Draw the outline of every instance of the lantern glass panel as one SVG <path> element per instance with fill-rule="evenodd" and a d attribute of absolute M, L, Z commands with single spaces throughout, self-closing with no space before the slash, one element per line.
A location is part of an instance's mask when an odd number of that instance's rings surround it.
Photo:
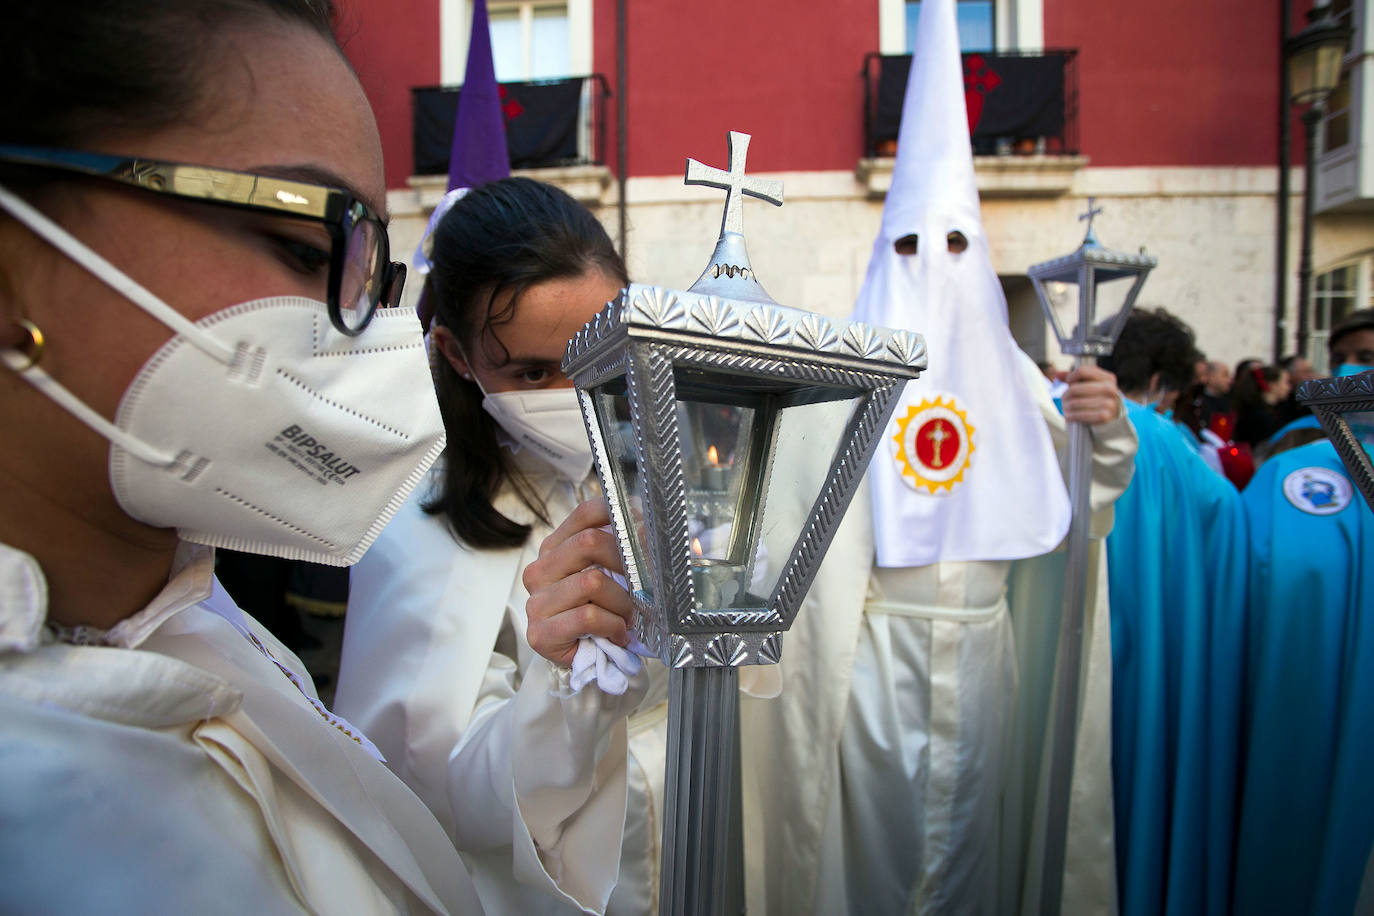
<path fill-rule="evenodd" d="M 747 494 L 755 491 L 763 457 L 758 446 L 762 431 L 761 404 L 744 405 L 680 398 L 678 402 L 679 430 L 681 437 L 694 596 L 696 609 L 763 608 L 768 595 L 751 586 L 754 576 L 760 574 L 767 563 L 755 563 L 756 552 L 750 536 Z"/>
<path fill-rule="evenodd" d="M 777 586 L 779 577 L 802 534 L 796 523 L 801 521 L 795 512 L 800 496 L 804 496 L 808 509 L 826 489 L 832 465 L 840 450 L 849 440 L 851 420 L 867 399 L 851 389 L 810 388 L 797 392 L 780 412 L 774 446 L 775 465 L 761 508 L 761 539 L 765 552 L 772 560 L 767 586 L 770 594 Z M 885 454 L 884 445 L 879 443 L 879 454 Z"/>
<path fill-rule="evenodd" d="M 1291 99 L 1296 104 L 1307 104 L 1320 94 L 1313 90 L 1316 82 L 1317 54 L 1310 50 L 1295 55 L 1289 59 L 1289 78 Z"/>
<path fill-rule="evenodd" d="M 650 568 L 645 525 L 644 487 L 642 482 L 624 377 L 617 377 L 593 390 L 593 401 L 597 422 L 604 435 L 611 476 L 618 491 L 618 502 L 625 512 L 625 520 L 630 528 L 630 538 L 635 566 L 639 572 Z M 652 603 L 654 590 L 647 576 L 632 573 L 644 597 Z"/>
<path fill-rule="evenodd" d="M 1314 69 L 1312 90 L 1323 98 L 1333 91 L 1340 80 L 1345 49 L 1343 44 L 1322 45 L 1317 50 Z"/>
<path fill-rule="evenodd" d="M 1358 411 L 1341 414 L 1341 416 L 1349 425 L 1353 435 L 1368 447 L 1374 447 L 1374 411 Z"/>
<path fill-rule="evenodd" d="M 755 407 L 694 401 L 679 401 L 679 427 L 683 440 L 683 460 L 688 496 L 688 527 L 694 556 L 714 561 L 743 562 L 744 547 L 734 535 L 734 521 L 739 514 L 739 501 L 749 475 L 758 411 Z"/>
<path fill-rule="evenodd" d="M 1079 306 L 1077 284 L 1058 280 L 1047 280 L 1038 285 L 1049 307 L 1048 311 L 1056 338 L 1062 343 L 1070 339 L 1072 335 L 1065 332 L 1065 328 L 1075 328 L 1078 322 Z"/>
<path fill-rule="evenodd" d="M 1133 290 L 1144 277 L 1143 272 L 1136 272 L 1098 268 L 1094 272 L 1095 288 L 1093 293 L 1095 308 L 1095 336 L 1107 338 L 1114 342 L 1122 330 L 1134 303 Z"/>
<path fill-rule="evenodd" d="M 773 378 L 726 378 L 711 371 L 679 368 L 676 374 L 679 431 L 681 435 L 695 608 L 699 610 L 766 609 L 799 533 L 780 523 L 782 516 L 795 518 L 797 493 L 816 494 L 823 489 L 830 463 L 844 438 L 857 399 L 852 389 L 809 386 Z"/>

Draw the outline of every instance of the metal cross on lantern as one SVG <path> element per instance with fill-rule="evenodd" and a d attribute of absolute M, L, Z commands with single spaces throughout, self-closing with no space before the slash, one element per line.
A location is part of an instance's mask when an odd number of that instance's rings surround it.
<path fill-rule="evenodd" d="M 1055 678 L 1052 701 L 1053 729 L 1047 825 L 1040 912 L 1052 915 L 1060 912 L 1067 823 L 1078 712 L 1078 701 L 1087 583 L 1087 555 L 1090 520 L 1091 438 L 1088 425 L 1071 421 L 1069 463 L 1072 519 L 1068 536 L 1063 612 L 1057 646 Z M 1102 212 L 1089 197 L 1087 212 L 1078 218 L 1088 223 L 1083 243 L 1072 254 L 1031 266 L 1028 272 L 1045 313 L 1053 327 L 1063 352 L 1075 356 L 1075 366 L 1085 365 L 1090 358 L 1111 354 L 1149 271 L 1158 263 L 1151 255 L 1113 252 L 1100 245 L 1093 231 L 1093 218 Z M 1054 282 L 1078 286 L 1078 323 L 1067 335 L 1044 284 Z M 1115 312 L 1100 322 L 1096 316 L 1100 284 L 1129 283 Z"/>
<path fill-rule="evenodd" d="M 627 571 L 640 638 L 671 668 L 660 912 L 678 914 L 723 913 L 727 875 L 739 876 L 741 845 L 737 789 L 738 668 L 779 661 L 782 643 L 905 385 L 926 366 L 925 344 L 919 334 L 836 320 L 778 305 L 759 285 L 749 261 L 742 231 L 742 194 L 781 204 L 782 184 L 743 176 L 749 135 L 731 132 L 729 173 L 688 160 L 686 181 L 728 191 L 721 231 L 709 267 L 688 291 L 631 283 L 570 342 L 562 367 L 574 381 Z M 788 524 L 799 504 L 809 507 L 799 524 Z"/>
<path fill-rule="evenodd" d="M 783 182 L 775 180 L 746 177 L 744 172 L 750 135 L 730 132 L 728 139 L 729 172 L 708 166 L 694 159 L 687 160 L 684 184 L 704 186 L 727 191 L 727 195 L 721 230 L 721 238 L 732 232 L 743 237 L 742 196 L 746 194 L 781 207 L 783 200 Z"/>

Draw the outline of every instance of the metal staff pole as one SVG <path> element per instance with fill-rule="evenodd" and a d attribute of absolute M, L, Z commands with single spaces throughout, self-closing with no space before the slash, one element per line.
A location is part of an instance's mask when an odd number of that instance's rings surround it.
<path fill-rule="evenodd" d="M 1052 699 L 1053 718 L 1052 749 L 1040 913 L 1047 915 L 1060 913 L 1063 873 L 1066 856 L 1067 825 L 1076 741 L 1087 582 L 1087 559 L 1090 513 L 1092 440 L 1089 426 L 1080 422 L 1070 422 L 1069 427 L 1069 486 L 1072 508 L 1072 519 L 1067 540 L 1063 614 L 1057 644 L 1055 678 Z M 1089 357 L 1079 355 L 1075 360 L 1075 367 L 1087 365 Z"/>
<path fill-rule="evenodd" d="M 740 802 L 735 776 L 738 738 L 738 669 L 731 667 L 674 668 L 670 673 L 663 863 L 660 881 L 660 913 L 701 916 L 740 911 L 725 905 L 734 894 L 726 894 L 742 877 L 742 844 L 738 825 L 732 824 L 732 813 Z"/>
<path fill-rule="evenodd" d="M 1063 608 L 1056 653 L 1056 667 L 1051 706 L 1053 720 L 1046 831 L 1039 911 L 1044 916 L 1061 913 L 1063 877 L 1077 731 L 1088 578 L 1092 440 L 1088 425 L 1070 421 L 1069 484 L 1072 518 L 1068 535 Z M 1064 352 L 1075 356 L 1075 367 L 1085 366 L 1093 358 L 1111 353 L 1149 270 L 1157 263 L 1153 256 L 1114 253 L 1101 246 L 1093 234 L 1092 219 L 1101 211 L 1090 197 L 1088 212 L 1078 218 L 1089 223 L 1084 242 L 1073 254 L 1032 266 L 1028 272 Z M 1078 325 L 1066 335 L 1057 311 L 1044 287 L 1045 282 L 1071 283 L 1078 287 Z M 1100 326 L 1095 323 L 1098 283 L 1124 279 L 1133 281 L 1120 309 Z"/>

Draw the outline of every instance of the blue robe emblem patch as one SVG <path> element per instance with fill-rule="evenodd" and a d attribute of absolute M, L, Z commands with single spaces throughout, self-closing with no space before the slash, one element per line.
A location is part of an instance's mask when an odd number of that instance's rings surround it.
<path fill-rule="evenodd" d="M 1284 494 L 1291 505 L 1306 513 L 1320 516 L 1333 515 L 1343 510 L 1350 503 L 1353 493 L 1352 484 L 1346 476 L 1332 469 L 1318 466 L 1295 469 L 1284 478 L 1282 486 Z"/>

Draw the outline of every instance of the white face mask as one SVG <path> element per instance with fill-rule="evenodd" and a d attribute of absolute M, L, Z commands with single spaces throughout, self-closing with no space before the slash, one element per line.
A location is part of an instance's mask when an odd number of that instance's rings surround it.
<path fill-rule="evenodd" d="M 572 388 L 554 388 L 529 391 L 484 393 L 483 407 L 522 448 L 527 447 L 569 480 L 579 482 L 586 478 L 592 469 L 593 457 L 576 391 Z"/>
<path fill-rule="evenodd" d="M 19 198 L 0 187 L 0 206 L 149 314 L 177 332 L 142 368 L 123 395 L 112 424 L 13 350 L 0 351 L 3 360 L 41 392 L 112 443 L 109 465 L 113 492 L 124 512 L 149 525 L 174 528 L 187 541 L 286 558 L 340 565 L 352 564 L 364 553 L 443 449 L 444 436 L 416 316 L 408 310 L 379 311 L 363 334 L 349 338 L 331 326 L 326 303 L 301 297 L 278 297 L 242 303 L 192 323 Z"/>

